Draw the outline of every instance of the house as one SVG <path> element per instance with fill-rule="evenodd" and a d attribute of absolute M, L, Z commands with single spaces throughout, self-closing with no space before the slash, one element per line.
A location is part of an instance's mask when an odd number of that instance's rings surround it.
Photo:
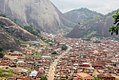
<path fill-rule="evenodd" d="M 115 80 L 115 77 L 113 75 L 109 74 L 99 74 L 98 77 L 100 80 Z"/>
<path fill-rule="evenodd" d="M 10 77 L 6 80 L 31 80 L 30 77 L 26 76 L 19 76 L 21 75 L 17 76 L 18 75 Z"/>
<path fill-rule="evenodd" d="M 114 62 L 119 62 L 119 58 L 112 58 L 111 61 Z"/>
<path fill-rule="evenodd" d="M 28 70 L 21 67 L 15 67 L 17 68 L 13 68 L 13 72 L 16 73 L 21 73 L 19 74 L 24 73 L 28 74 Z"/>
<path fill-rule="evenodd" d="M 51 59 L 51 56 L 42 56 L 42 58 L 46 59 L 44 58 L 48 59 Z"/>
<path fill-rule="evenodd" d="M 43 73 L 39 71 L 34 70 L 30 73 L 29 77 L 30 75 L 31 79 L 40 79 L 43 75 Z"/>
<path fill-rule="evenodd" d="M 32 50 L 24 49 L 22 49 L 22 52 L 25 54 L 32 54 L 33 53 Z"/>
<path fill-rule="evenodd" d="M 38 71 L 34 70 L 30 73 L 30 75 L 28 76 L 32 77 L 36 77 L 38 73 Z"/>
<path fill-rule="evenodd" d="M 80 80 L 94 80 L 94 78 L 88 74 L 86 73 L 77 73 L 77 77 L 80 78 L 82 79 Z"/>
<path fill-rule="evenodd" d="M 40 45 L 40 42 L 36 41 L 31 41 L 31 44 L 34 45 Z"/>

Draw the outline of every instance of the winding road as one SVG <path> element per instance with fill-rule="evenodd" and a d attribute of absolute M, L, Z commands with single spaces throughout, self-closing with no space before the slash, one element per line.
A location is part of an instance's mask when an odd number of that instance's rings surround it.
<path fill-rule="evenodd" d="M 55 74 L 55 70 L 59 60 L 66 54 L 70 51 L 71 47 L 69 46 L 68 45 L 68 49 L 60 55 L 56 58 L 58 59 L 53 60 L 55 61 L 50 65 L 50 68 L 48 74 L 48 80 L 54 80 L 55 76 L 54 78 Z"/>

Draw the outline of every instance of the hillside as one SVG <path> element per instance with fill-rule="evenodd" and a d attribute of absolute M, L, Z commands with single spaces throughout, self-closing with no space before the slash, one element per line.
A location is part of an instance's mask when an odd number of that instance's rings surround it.
<path fill-rule="evenodd" d="M 19 44 L 18 40 L 28 41 L 31 40 L 36 40 L 36 37 L 32 34 L 22 28 L 16 24 L 8 18 L 2 17 L 0 15 L 0 48 L 9 49 L 19 48 Z"/>
<path fill-rule="evenodd" d="M 14 37 L 10 36 L 10 35 L 0 28 L 0 48 L 7 49 L 18 49 L 19 47 L 19 46 L 15 40 Z"/>
<path fill-rule="evenodd" d="M 82 23 L 86 23 L 90 21 L 96 20 L 101 17 L 103 17 L 103 15 L 94 11 L 92 11 L 86 8 L 80 8 L 82 9 L 78 9 L 70 11 L 66 13 L 64 13 L 64 15 L 67 19 L 73 21 L 71 22 L 80 23 L 78 22 Z"/>
<path fill-rule="evenodd" d="M 102 17 L 97 17 L 97 19 L 90 20 L 93 18 L 89 19 L 91 18 L 88 19 L 84 18 L 88 21 L 85 22 L 84 20 L 84 23 L 79 24 L 81 25 L 76 25 L 74 29 L 69 33 L 66 35 L 67 37 L 78 38 L 84 38 L 99 37 L 110 37 L 111 36 L 109 32 L 109 26 L 110 28 L 113 24 L 113 17 L 112 19 L 113 14 L 117 11 L 114 11 L 106 15 L 100 16 Z M 92 14 L 91 16 L 93 16 Z"/>

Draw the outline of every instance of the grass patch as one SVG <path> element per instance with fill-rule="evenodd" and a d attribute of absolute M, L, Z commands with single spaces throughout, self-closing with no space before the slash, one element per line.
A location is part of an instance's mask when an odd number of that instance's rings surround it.
<path fill-rule="evenodd" d="M 0 77 L 9 77 L 13 75 L 13 73 L 14 75 L 13 70 L 6 70 L 0 69 Z"/>

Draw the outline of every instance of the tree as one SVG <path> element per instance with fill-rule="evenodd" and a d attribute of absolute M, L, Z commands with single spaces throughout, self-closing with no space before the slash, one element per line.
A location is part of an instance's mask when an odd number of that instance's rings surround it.
<path fill-rule="evenodd" d="M 48 80 L 46 76 L 43 76 L 43 78 L 42 76 L 40 80 Z"/>
<path fill-rule="evenodd" d="M 94 77 L 95 80 L 101 80 L 97 77 Z"/>
<path fill-rule="evenodd" d="M 34 35 L 39 36 L 39 34 L 31 25 L 29 26 L 24 26 L 23 28 L 29 32 Z"/>
<path fill-rule="evenodd" d="M 72 78 L 68 80 L 73 80 L 73 78 Z"/>
<path fill-rule="evenodd" d="M 11 49 L 10 52 L 14 52 L 16 50 Z"/>
<path fill-rule="evenodd" d="M 53 51 L 52 54 L 57 54 L 57 52 L 55 51 Z"/>
<path fill-rule="evenodd" d="M 0 13 L 0 16 L 5 17 L 6 17 L 6 15 L 2 13 Z"/>
<path fill-rule="evenodd" d="M 117 34 L 115 35 L 118 35 L 119 25 L 119 12 L 118 10 L 114 16 L 113 14 L 114 22 L 114 26 L 113 26 L 109 29 L 109 33 L 110 31 L 112 36 L 114 32 L 115 33 Z"/>
<path fill-rule="evenodd" d="M 63 44 L 61 48 L 63 50 L 67 50 L 67 48 L 66 44 Z"/>
<path fill-rule="evenodd" d="M 0 48 L 0 58 L 3 58 L 4 56 L 3 52 L 3 48 Z"/>
<path fill-rule="evenodd" d="M 3 48 L 0 48 L 0 52 L 4 51 L 3 50 Z"/>
<path fill-rule="evenodd" d="M 0 53 L 0 58 L 3 58 L 4 56 L 4 54 L 2 53 Z"/>

